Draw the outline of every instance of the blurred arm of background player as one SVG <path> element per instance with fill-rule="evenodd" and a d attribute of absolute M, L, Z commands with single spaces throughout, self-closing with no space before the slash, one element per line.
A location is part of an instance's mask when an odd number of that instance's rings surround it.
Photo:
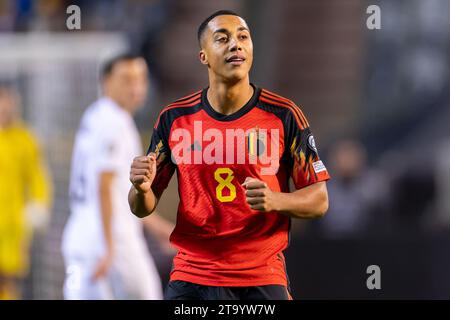
<path fill-rule="evenodd" d="M 135 215 L 143 219 L 144 225 L 157 239 L 160 243 L 162 248 L 165 253 L 170 255 L 175 253 L 174 249 L 170 246 L 169 237 L 174 228 L 174 224 L 168 220 L 155 213 L 151 214 L 155 208 L 161 195 L 156 196 L 151 187 L 151 183 L 152 183 L 156 173 L 156 161 L 154 153 L 151 153 L 147 156 L 136 157 L 131 165 L 130 180 L 133 184 L 129 193 L 129 202 L 131 210 Z"/>
<path fill-rule="evenodd" d="M 112 203 L 111 190 L 114 177 L 114 172 L 102 172 L 100 175 L 99 190 L 103 230 L 106 246 L 106 253 L 99 261 L 93 275 L 93 279 L 96 280 L 106 275 L 112 263 L 114 256 L 114 249 L 112 231 Z M 144 227 L 155 236 L 161 246 L 162 251 L 166 254 L 171 255 L 175 254 L 175 250 L 170 246 L 169 237 L 174 228 L 174 224 L 157 214 L 154 214 L 143 219 Z"/>
<path fill-rule="evenodd" d="M 96 267 L 92 276 L 94 281 L 106 275 L 110 266 L 111 266 L 113 260 L 114 252 L 112 232 L 112 203 L 111 190 L 113 182 L 114 177 L 114 173 L 105 171 L 100 173 L 99 183 L 99 187 L 100 207 L 103 229 L 105 239 L 106 249 L 105 255 L 100 259 Z"/>
<path fill-rule="evenodd" d="M 156 212 L 148 216 L 143 219 L 144 226 L 151 234 L 155 236 L 160 245 L 163 252 L 168 255 L 174 255 L 177 251 L 170 245 L 169 238 L 175 226 L 172 222 L 166 219 Z"/>

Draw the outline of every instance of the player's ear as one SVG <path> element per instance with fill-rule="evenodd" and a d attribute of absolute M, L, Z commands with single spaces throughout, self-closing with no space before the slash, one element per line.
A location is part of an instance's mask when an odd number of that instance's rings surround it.
<path fill-rule="evenodd" d="M 202 64 L 207 65 L 208 65 L 208 61 L 207 56 L 203 49 L 199 51 L 199 59 Z"/>

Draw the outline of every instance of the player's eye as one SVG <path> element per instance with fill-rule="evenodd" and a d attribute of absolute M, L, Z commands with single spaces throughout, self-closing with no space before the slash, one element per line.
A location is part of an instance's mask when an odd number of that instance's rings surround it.
<path fill-rule="evenodd" d="M 244 34 L 242 34 L 241 36 L 240 34 L 240 39 L 243 40 L 245 40 L 249 38 L 248 35 Z"/>
<path fill-rule="evenodd" d="M 227 38 L 225 37 L 220 37 L 215 40 L 218 42 L 223 43 L 227 41 Z"/>

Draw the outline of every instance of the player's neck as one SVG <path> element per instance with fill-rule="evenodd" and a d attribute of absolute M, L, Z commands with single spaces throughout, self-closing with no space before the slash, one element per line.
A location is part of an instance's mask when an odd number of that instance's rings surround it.
<path fill-rule="evenodd" d="M 129 108 L 126 108 L 124 105 L 120 103 L 119 99 L 115 98 L 114 96 L 109 94 L 105 94 L 105 98 L 106 97 L 112 101 L 121 109 L 127 112 L 132 115 L 134 114 L 133 110 L 129 110 Z"/>
<path fill-rule="evenodd" d="M 11 128 L 9 127 L 13 127 L 15 121 L 12 117 L 10 118 L 4 119 L 0 119 L 0 130 L 5 130 Z"/>
<path fill-rule="evenodd" d="M 231 84 L 210 82 L 210 86 L 207 93 L 207 98 L 210 104 L 214 110 L 222 114 L 228 115 L 234 113 L 244 106 L 250 99 L 252 97 L 254 89 L 250 84 L 248 78 L 238 81 L 240 82 L 230 85 Z"/>

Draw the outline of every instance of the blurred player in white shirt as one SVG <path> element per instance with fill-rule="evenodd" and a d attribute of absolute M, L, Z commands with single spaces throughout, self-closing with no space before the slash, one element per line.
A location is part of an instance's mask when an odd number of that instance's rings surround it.
<path fill-rule="evenodd" d="M 156 235 L 166 248 L 169 246 L 168 238 L 173 228 L 172 224 L 158 216 L 143 222 L 131 214 L 126 197 L 130 186 L 129 177 L 129 165 L 135 156 L 142 154 L 140 139 L 132 116 L 145 102 L 148 84 L 148 71 L 145 59 L 132 55 L 122 55 L 110 61 L 104 66 L 102 83 L 104 95 L 84 112 L 76 137 L 72 158 L 70 185 L 70 205 L 71 213 L 63 234 L 62 249 L 66 267 L 66 278 L 64 286 L 64 299 L 163 299 L 162 286 L 155 264 L 147 248 L 143 232 L 143 225 L 157 231 Z"/>

